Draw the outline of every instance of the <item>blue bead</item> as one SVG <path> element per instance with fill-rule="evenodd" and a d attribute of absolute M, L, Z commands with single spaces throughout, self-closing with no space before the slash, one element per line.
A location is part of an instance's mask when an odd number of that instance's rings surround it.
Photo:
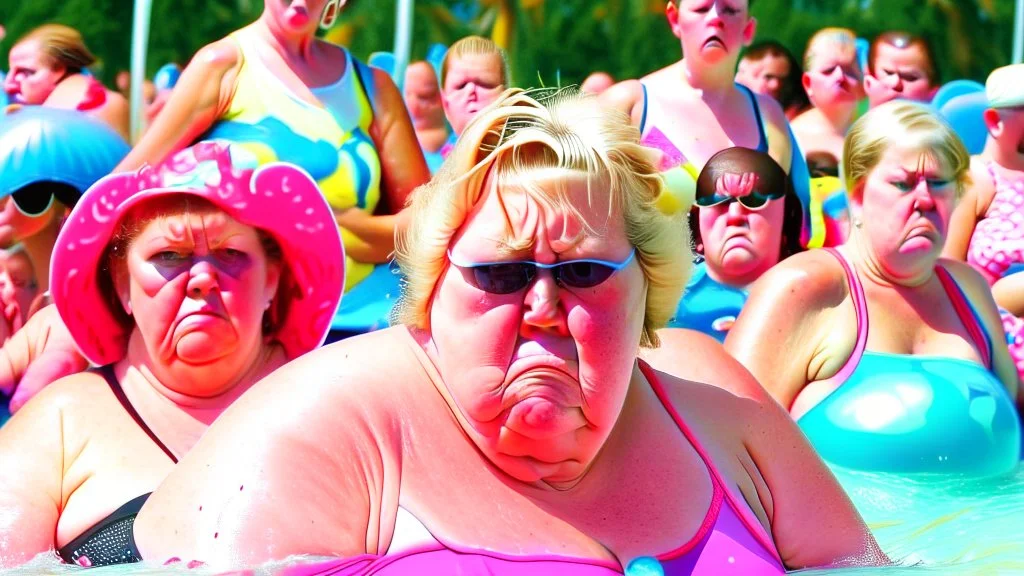
<path fill-rule="evenodd" d="M 625 571 L 625 576 L 664 576 L 665 574 L 663 567 L 657 559 L 653 557 L 646 556 L 644 557 L 639 557 L 630 562 Z"/>

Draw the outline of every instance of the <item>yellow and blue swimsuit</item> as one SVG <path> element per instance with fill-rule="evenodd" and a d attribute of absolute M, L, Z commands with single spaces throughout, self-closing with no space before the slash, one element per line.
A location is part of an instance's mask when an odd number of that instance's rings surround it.
<path fill-rule="evenodd" d="M 371 100 L 373 89 L 372 71 L 342 47 L 346 60 L 345 73 L 332 85 L 310 89 L 322 105 L 318 106 L 307 102 L 290 91 L 262 62 L 254 46 L 257 41 L 249 30 L 240 30 L 230 36 L 238 45 L 242 62 L 236 78 L 234 94 L 229 109 L 200 140 L 225 140 L 239 145 L 255 154 L 260 163 L 283 161 L 300 166 L 313 177 L 330 205 L 336 212 L 355 207 L 372 214 L 380 199 L 381 166 L 378 152 L 369 134 L 374 115 Z M 358 262 L 346 256 L 346 292 L 367 277 L 374 269 L 374 264 Z M 346 246 L 355 237 L 342 227 L 341 234 Z"/>

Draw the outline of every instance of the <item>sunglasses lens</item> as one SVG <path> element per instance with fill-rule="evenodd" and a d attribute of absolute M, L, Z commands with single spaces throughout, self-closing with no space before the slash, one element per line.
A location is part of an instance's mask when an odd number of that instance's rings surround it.
<path fill-rule="evenodd" d="M 709 195 L 697 197 L 695 202 L 698 207 L 710 207 L 718 205 L 728 200 L 728 198 L 720 196 L 717 194 L 711 194 Z"/>
<path fill-rule="evenodd" d="M 522 289 L 529 284 L 534 274 L 534 267 L 528 264 L 516 263 L 498 264 L 476 266 L 472 268 L 473 279 L 477 287 L 487 292 L 495 294 L 510 294 Z"/>
<path fill-rule="evenodd" d="M 589 262 L 569 262 L 557 268 L 557 278 L 560 283 L 567 286 L 581 288 L 588 288 L 593 287 L 607 280 L 616 270 L 609 266 L 597 263 Z"/>
<path fill-rule="evenodd" d="M 11 194 L 12 200 L 19 211 L 28 216 L 38 216 L 44 213 L 50 206 L 52 202 L 53 196 L 49 191 L 31 187 L 27 187 Z"/>

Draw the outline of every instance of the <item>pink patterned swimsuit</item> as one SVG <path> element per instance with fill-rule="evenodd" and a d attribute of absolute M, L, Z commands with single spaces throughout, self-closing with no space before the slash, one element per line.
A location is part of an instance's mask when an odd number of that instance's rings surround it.
<path fill-rule="evenodd" d="M 327 576 L 430 574 L 477 574 L 519 576 L 610 576 L 626 574 L 677 576 L 782 576 L 785 569 L 770 536 L 745 503 L 731 492 L 706 452 L 670 402 L 655 372 L 641 360 L 640 366 L 666 410 L 672 417 L 683 435 L 694 447 L 706 465 L 713 485 L 713 494 L 711 504 L 697 533 L 678 549 L 633 560 L 625 570 L 616 563 L 557 556 L 515 556 L 479 549 L 467 549 L 440 542 L 408 512 L 400 507 L 396 527 L 396 535 L 386 555 L 366 555 L 289 568 L 279 573 L 283 576 Z M 685 492 L 685 486 L 665 488 Z M 417 531 L 421 536 L 408 536 Z"/>
<path fill-rule="evenodd" d="M 991 284 L 1008 275 L 1024 271 L 1024 177 L 1011 182 L 1004 178 L 990 162 L 985 164 L 995 186 L 995 193 L 984 218 L 977 223 L 969 245 L 967 261 L 982 273 Z M 1024 380 L 1024 321 L 1004 310 L 1000 310 L 1010 352 L 1020 376 Z"/>

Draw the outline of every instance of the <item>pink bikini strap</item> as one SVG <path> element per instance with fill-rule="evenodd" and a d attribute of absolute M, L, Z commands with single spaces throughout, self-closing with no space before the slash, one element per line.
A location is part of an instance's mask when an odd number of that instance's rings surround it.
<path fill-rule="evenodd" d="M 991 341 L 987 331 L 983 327 L 980 319 L 959 285 L 948 271 L 939 264 L 936 268 L 937 275 L 959 318 L 982 358 L 983 365 L 991 371 L 992 365 L 992 352 Z"/>
<path fill-rule="evenodd" d="M 822 389 L 827 390 L 828 394 L 835 392 L 852 374 L 858 365 L 866 347 L 869 327 L 868 308 L 865 294 L 862 284 L 846 258 L 837 250 L 833 248 L 823 248 L 823 250 L 836 258 L 843 268 L 845 274 L 855 310 L 857 329 L 857 337 L 854 349 L 845 363 L 836 374 L 816 384 Z M 797 421 L 814 406 L 799 406 L 795 404 L 789 408 L 792 416 Z"/>
<path fill-rule="evenodd" d="M 771 537 L 746 504 L 738 502 L 726 485 L 710 457 L 676 409 L 667 394 L 656 371 L 645 360 L 638 359 L 638 365 L 662 404 L 684 436 L 697 452 L 708 470 L 712 480 L 713 488 L 712 504 L 706 517 L 700 528 L 693 538 L 678 549 L 658 556 L 659 560 L 669 560 L 683 556 L 705 537 L 708 530 L 712 529 L 718 518 L 722 500 L 726 501 L 749 532 L 770 554 L 782 564 L 781 558 Z"/>

